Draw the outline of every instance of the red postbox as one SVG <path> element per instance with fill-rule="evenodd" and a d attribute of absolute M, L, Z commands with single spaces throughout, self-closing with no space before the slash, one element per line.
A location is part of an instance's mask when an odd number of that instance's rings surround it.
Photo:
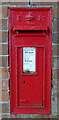
<path fill-rule="evenodd" d="M 9 49 L 10 73 L 10 113 L 13 114 L 23 113 L 34 114 L 50 114 L 51 112 L 51 58 L 52 44 L 51 46 L 52 40 L 52 8 L 9 8 Z"/>

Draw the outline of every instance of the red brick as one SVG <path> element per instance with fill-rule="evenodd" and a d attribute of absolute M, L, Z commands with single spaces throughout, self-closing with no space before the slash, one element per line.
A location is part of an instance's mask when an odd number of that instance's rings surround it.
<path fill-rule="evenodd" d="M 7 56 L 3 56 L 2 59 L 2 67 L 7 67 L 8 65 L 8 56 L 6 57 Z"/>
<path fill-rule="evenodd" d="M 8 107 L 8 103 L 6 104 L 2 104 L 2 113 L 9 113 Z"/>
<path fill-rule="evenodd" d="M 9 80 L 2 80 L 2 90 L 9 90 Z"/>
<path fill-rule="evenodd" d="M 55 88 L 57 91 L 57 85 L 58 79 L 54 79 L 52 80 L 53 88 Z"/>
<path fill-rule="evenodd" d="M 2 6 L 0 6 L 0 18 L 2 18 Z"/>
<path fill-rule="evenodd" d="M 2 91 L 0 91 L 0 101 L 2 101 Z"/>
<path fill-rule="evenodd" d="M 5 19 L 0 19 L 0 30 L 7 30 L 7 20 Z"/>
<path fill-rule="evenodd" d="M 0 55 L 7 55 L 8 53 L 8 44 L 0 44 Z"/>
<path fill-rule="evenodd" d="M 59 21 L 55 20 L 53 22 L 53 32 L 58 32 L 59 30 Z"/>
<path fill-rule="evenodd" d="M 57 99 L 57 92 L 54 92 L 52 98 L 52 99 L 54 103 Z"/>
<path fill-rule="evenodd" d="M 8 7 L 4 6 L 2 6 L 2 17 L 7 18 L 8 16 Z"/>
<path fill-rule="evenodd" d="M 8 56 L 0 56 L 0 67 L 7 67 L 8 65 Z"/>
<path fill-rule="evenodd" d="M 58 3 L 54 2 L 48 2 L 50 1 L 45 2 L 42 0 L 38 1 L 40 0 L 30 0 L 31 4 L 38 5 L 56 5 Z"/>
<path fill-rule="evenodd" d="M 5 79 L 8 78 L 8 69 L 6 68 L 0 68 L 0 79 L 3 78 Z"/>
<path fill-rule="evenodd" d="M 53 18 L 58 18 L 59 20 L 59 6 L 54 6 L 53 9 Z"/>
<path fill-rule="evenodd" d="M 9 99 L 9 92 L 7 91 L 0 91 L 0 101 L 8 101 Z"/>
<path fill-rule="evenodd" d="M 2 90 L 2 80 L 0 80 L 0 90 Z"/>
<path fill-rule="evenodd" d="M 53 69 L 53 79 L 59 79 L 59 69 Z"/>
<path fill-rule="evenodd" d="M 59 101 L 59 92 L 57 92 L 57 98 Z"/>
<path fill-rule="evenodd" d="M 52 81 L 53 89 L 54 92 L 57 91 L 57 79 L 53 79 Z"/>
<path fill-rule="evenodd" d="M 57 85 L 57 91 L 59 94 L 59 80 L 58 78 Z"/>
<path fill-rule="evenodd" d="M 8 42 L 8 32 L 4 32 L 0 31 L 0 42 Z"/>
<path fill-rule="evenodd" d="M 59 45 L 54 45 L 53 48 L 53 56 L 58 56 L 59 54 Z"/>
<path fill-rule="evenodd" d="M 10 2 L 3 2 L 3 4 L 15 5 L 27 5 L 28 4 L 28 0 L 20 0 L 19 2 L 15 2 L 17 1 L 13 2 L 9 1 Z"/>
<path fill-rule="evenodd" d="M 55 67 L 59 68 L 59 57 L 57 57 L 55 58 L 54 56 L 53 61 L 53 67 Z"/>
<path fill-rule="evenodd" d="M 3 4 L 16 5 L 24 5 L 28 4 L 28 2 L 29 0 L 19 0 L 21 1 L 17 0 L 17 3 L 16 0 L 10 1 L 12 0 L 6 0 L 5 2 L 5 0 L 1 3 Z M 35 1 L 37 0 L 30 0 L 31 3 L 31 4 L 38 5 L 57 5 L 57 2 L 48 2 L 50 1 L 45 2 L 42 0 L 38 1 L 40 0 Z M 15 2 L 14 3 L 14 1 L 15 1 Z"/>
<path fill-rule="evenodd" d="M 7 104 L 1 103 L 0 104 L 0 114 L 3 113 L 9 113 L 8 106 L 8 102 Z"/>
<path fill-rule="evenodd" d="M 2 101 L 8 101 L 9 99 L 9 92 L 8 91 L 0 91 L 1 92 L 2 92 Z"/>
<path fill-rule="evenodd" d="M 27 3 L 29 1 L 27 0 L 19 0 L 21 1 L 17 0 L 0 0 L 2 3 L 3 4 L 7 3 L 11 3 L 11 5 L 13 1 L 13 3 L 17 2 L 22 3 L 22 2 Z"/>
<path fill-rule="evenodd" d="M 59 33 L 54 33 L 53 36 L 53 43 L 59 43 Z"/>

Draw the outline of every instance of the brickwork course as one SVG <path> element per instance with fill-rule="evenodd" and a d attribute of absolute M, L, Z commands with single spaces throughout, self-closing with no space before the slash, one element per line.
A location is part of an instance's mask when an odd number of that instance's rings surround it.
<path fill-rule="evenodd" d="M 49 2 L 48 1 L 44 2 L 39 2 L 39 0 L 30 0 L 30 4 L 32 5 L 29 6 L 29 0 L 17 0 L 17 3 L 16 0 L 0 0 L 0 107 L 1 105 L 0 110 L 0 117 L 3 118 L 57 118 L 59 114 L 58 110 L 59 108 L 59 104 L 58 106 L 59 100 L 59 91 L 58 87 L 59 83 L 58 84 L 59 78 L 59 2 L 54 2 L 53 0 Z M 10 80 L 9 71 L 9 50 L 8 46 L 9 42 L 9 25 L 8 20 L 9 22 L 8 8 L 10 7 L 33 7 L 31 6 L 36 7 L 52 7 L 52 78 L 51 83 L 52 81 L 51 94 L 51 114 L 49 115 L 33 114 L 25 114 L 11 115 L 10 112 L 10 89 L 9 84 Z"/>

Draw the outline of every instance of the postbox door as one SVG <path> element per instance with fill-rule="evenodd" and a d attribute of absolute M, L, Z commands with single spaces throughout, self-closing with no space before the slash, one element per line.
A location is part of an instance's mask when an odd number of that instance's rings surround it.
<path fill-rule="evenodd" d="M 27 42 L 27 40 L 20 38 L 20 40 L 19 40 L 21 43 L 20 46 L 18 42 L 17 53 L 17 69 L 18 87 L 17 86 L 18 90 L 18 103 L 19 107 L 21 105 L 37 105 L 42 106 L 43 104 L 43 82 L 44 70 L 45 72 L 44 68 L 45 54 L 45 47 L 44 45 L 40 45 L 39 39 L 38 37 L 38 41 L 34 40 L 34 39 L 33 37 L 30 43 L 29 41 L 29 45 L 26 44 Z M 28 38 L 29 40 L 32 38 Z M 24 43 L 24 45 L 21 45 L 22 44 Z M 34 46 L 33 44 L 34 42 Z M 25 43 L 24 42 L 25 40 Z M 36 45 L 38 46 L 35 46 Z"/>
<path fill-rule="evenodd" d="M 9 8 L 9 47 L 9 52 L 10 70 L 10 113 L 13 114 L 17 114 L 21 113 L 26 114 L 50 114 L 51 112 L 51 59 L 52 43 L 51 45 L 52 39 L 52 9 L 51 7 L 49 8 Z"/>

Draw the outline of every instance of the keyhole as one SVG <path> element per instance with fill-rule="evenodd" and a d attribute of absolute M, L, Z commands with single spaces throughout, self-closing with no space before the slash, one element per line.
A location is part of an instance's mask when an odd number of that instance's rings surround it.
<path fill-rule="evenodd" d="M 25 85 L 25 81 L 24 79 L 24 83 Z"/>

